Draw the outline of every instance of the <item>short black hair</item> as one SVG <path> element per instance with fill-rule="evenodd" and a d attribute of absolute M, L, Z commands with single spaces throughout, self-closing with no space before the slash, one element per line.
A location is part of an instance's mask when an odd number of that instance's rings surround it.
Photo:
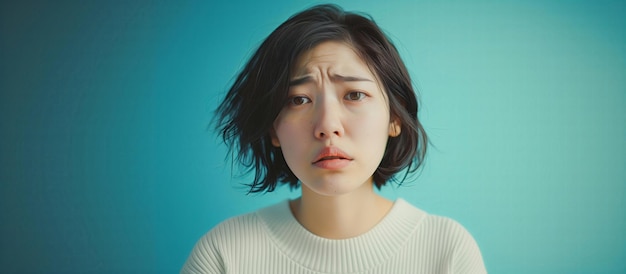
<path fill-rule="evenodd" d="M 293 188 L 299 187 L 299 180 L 288 167 L 280 148 L 272 146 L 270 134 L 274 121 L 287 101 L 291 73 L 299 56 L 322 42 L 331 41 L 347 42 L 377 76 L 389 98 L 390 116 L 402 122 L 400 136 L 389 138 L 382 161 L 373 175 L 374 184 L 379 188 L 384 185 L 400 171 L 406 168 L 406 174 L 399 182 L 403 181 L 409 173 L 415 171 L 422 165 L 426 151 L 428 138 L 417 116 L 418 104 L 409 74 L 394 45 L 369 16 L 345 11 L 337 5 L 328 5 L 315 6 L 293 15 L 273 31 L 262 43 L 238 75 L 226 96 L 216 110 L 216 128 L 229 149 L 236 152 L 236 156 L 233 160 L 245 167 L 247 172 L 255 171 L 253 182 L 249 184 L 251 192 L 272 192 L 279 183 L 288 184 Z"/>

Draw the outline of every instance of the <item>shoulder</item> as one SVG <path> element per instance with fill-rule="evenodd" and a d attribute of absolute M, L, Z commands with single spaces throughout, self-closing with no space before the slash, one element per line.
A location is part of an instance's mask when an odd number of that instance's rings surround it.
<path fill-rule="evenodd" d="M 208 239 L 215 243 L 226 244 L 250 234 L 255 233 L 260 229 L 259 224 L 259 220 L 256 213 L 250 213 L 233 217 L 232 217 L 220 223 L 203 236 L 203 239 Z"/>
<path fill-rule="evenodd" d="M 399 215 L 406 219 L 412 220 L 415 225 L 415 233 L 420 234 L 426 234 L 430 236 L 441 236 L 441 239 L 448 239 L 471 238 L 473 239 L 469 232 L 458 222 L 448 217 L 430 214 L 423 210 L 414 206 L 405 200 L 399 199 L 397 202 Z"/>
<path fill-rule="evenodd" d="M 198 241 L 197 245 L 211 247 L 217 249 L 221 252 L 225 252 L 232 248 L 236 248 L 242 245 L 248 244 L 253 240 L 258 240 L 267 233 L 262 213 L 277 206 L 271 206 L 254 212 L 232 217 L 223 221 L 214 227 L 209 231 Z"/>
<path fill-rule="evenodd" d="M 262 209 L 260 211 L 232 217 L 218 224 L 205 234 L 198 240 L 181 271 L 181 273 L 223 273 L 228 266 L 229 262 L 239 260 L 242 254 L 241 250 L 247 250 L 252 246 L 266 244 L 267 238 L 267 234 L 266 229 L 260 217 L 260 212 L 268 209 Z"/>
<path fill-rule="evenodd" d="M 414 248 L 433 255 L 437 254 L 437 257 L 443 260 L 442 264 L 445 264 L 454 273 L 486 273 L 481 253 L 478 244 L 465 227 L 458 222 L 448 217 L 428 214 L 420 209 L 414 207 L 415 217 L 420 218 L 420 222 L 415 228 L 413 242 Z M 422 250 L 425 248 L 429 250 Z"/>
<path fill-rule="evenodd" d="M 247 235 L 246 231 L 251 230 L 255 223 L 254 214 L 247 214 L 228 219 L 217 225 L 198 240 L 183 267 L 181 273 L 225 273 L 225 256 L 228 256 L 226 250 L 230 250 L 232 245 L 243 235 Z"/>
<path fill-rule="evenodd" d="M 458 222 L 452 219 L 447 217 L 430 214 L 423 210 L 418 208 L 403 200 L 399 199 L 396 206 L 393 210 L 393 216 L 389 216 L 394 220 L 394 225 L 408 224 L 412 231 L 411 233 L 414 239 L 420 244 L 425 242 L 432 243 L 438 248 L 446 249 L 447 250 L 461 248 L 467 244 L 475 244 L 474 239 L 467 229 Z"/>
<path fill-rule="evenodd" d="M 422 225 L 421 229 L 426 233 L 439 235 L 451 241 L 451 244 L 457 244 L 456 241 L 467 240 L 473 240 L 473 238 L 466 228 L 454 219 L 448 217 L 428 214 L 424 219 Z"/>

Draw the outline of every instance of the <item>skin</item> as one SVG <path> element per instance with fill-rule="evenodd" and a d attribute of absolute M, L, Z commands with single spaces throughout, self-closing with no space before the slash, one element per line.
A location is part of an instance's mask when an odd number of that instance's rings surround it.
<path fill-rule="evenodd" d="M 290 202 L 292 212 L 297 220 L 307 229 L 318 236 L 334 239 L 343 239 L 357 236 L 370 230 L 385 216 L 392 206 L 392 202 L 374 193 L 372 176 L 382 159 L 388 138 L 400 135 L 400 125 L 396 118 L 391 120 L 387 96 L 376 76 L 348 44 L 333 41 L 322 43 L 299 57 L 292 75 L 288 102 L 275 120 L 272 135 L 272 145 L 281 148 L 287 164 L 302 183 L 302 197 Z"/>

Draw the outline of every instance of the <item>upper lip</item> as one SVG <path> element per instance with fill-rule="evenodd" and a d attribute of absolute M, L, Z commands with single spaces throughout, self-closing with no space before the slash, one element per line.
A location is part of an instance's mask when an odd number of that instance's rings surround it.
<path fill-rule="evenodd" d="M 346 153 L 340 149 L 336 147 L 324 147 L 318 154 L 313 162 L 313 164 L 325 160 L 335 159 L 339 159 L 352 160 L 352 158 Z"/>

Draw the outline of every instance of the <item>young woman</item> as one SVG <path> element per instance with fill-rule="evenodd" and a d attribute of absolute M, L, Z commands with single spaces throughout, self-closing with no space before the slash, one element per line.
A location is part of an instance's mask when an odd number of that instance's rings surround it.
<path fill-rule="evenodd" d="M 252 192 L 272 191 L 279 183 L 301 189 L 301 197 L 224 221 L 199 240 L 183 268 L 182 273 L 486 273 L 481 255 L 475 241 L 462 226 L 447 218 L 430 215 L 401 199 L 390 201 L 378 195 L 374 190 L 385 185 L 401 171 L 413 172 L 421 165 L 426 151 L 427 137 L 417 117 L 418 105 L 409 75 L 394 46 L 371 19 L 354 13 L 345 12 L 337 6 L 321 5 L 298 13 L 279 26 L 262 44 L 241 72 L 218 110 L 218 127 L 226 143 L 238 152 L 237 161 L 256 172 L 250 187 Z"/>

